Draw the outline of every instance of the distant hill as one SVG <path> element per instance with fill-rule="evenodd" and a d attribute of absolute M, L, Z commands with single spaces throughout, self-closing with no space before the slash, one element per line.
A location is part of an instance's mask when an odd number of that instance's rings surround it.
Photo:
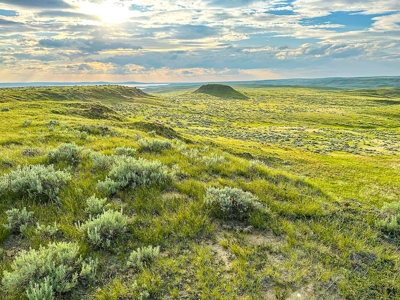
<path fill-rule="evenodd" d="M 285 86 L 315 88 L 333 90 L 349 90 L 387 88 L 395 88 L 400 89 L 400 76 L 387 76 L 385 77 L 345 77 L 327 78 L 299 79 L 260 80 L 256 81 L 239 81 L 215 82 L 215 84 L 222 84 L 240 88 L 254 88 L 277 87 Z M 152 93 L 164 93 L 181 91 L 182 92 L 200 85 L 200 82 L 188 82 L 186 83 L 169 83 L 168 85 L 160 86 L 152 86 L 145 89 Z"/>
<path fill-rule="evenodd" d="M 246 96 L 227 85 L 217 84 L 206 84 L 208 85 L 203 85 L 192 93 L 200 93 L 209 95 L 221 98 L 232 99 L 248 99 Z"/>
<path fill-rule="evenodd" d="M 214 85 L 228 85 L 237 87 L 256 88 L 261 88 L 271 86 L 292 86 L 328 89 L 353 90 L 356 89 L 371 89 L 391 87 L 396 88 L 400 88 L 400 76 L 377 76 L 375 77 L 342 77 L 320 78 L 305 78 L 266 80 L 248 81 L 226 81 L 214 82 Z M 152 93 L 157 93 L 176 92 L 179 90 L 184 91 L 188 89 L 203 84 L 200 82 L 187 82 L 165 83 L 150 83 L 128 82 L 48 82 L 0 83 L 0 88 L 15 87 L 39 87 L 62 86 L 92 86 L 115 85 L 144 88 Z M 218 90 L 218 86 L 215 88 Z M 213 95 L 219 97 L 218 95 Z"/>
<path fill-rule="evenodd" d="M 267 80 L 248 82 L 236 82 L 236 84 L 243 84 L 247 86 L 256 88 L 257 86 L 262 87 L 266 85 L 279 86 L 294 86 L 313 87 L 317 88 L 340 89 L 346 90 L 357 89 L 373 89 L 383 87 L 389 87 L 400 88 L 400 76 L 389 76 L 385 77 L 350 77 L 348 78 L 344 77 L 326 78 L 304 79 L 293 79 L 271 80 Z"/>
<path fill-rule="evenodd" d="M 0 102 L 13 100 L 24 101 L 45 100 L 68 101 L 74 101 L 78 100 L 83 101 L 119 102 L 122 100 L 129 101 L 138 98 L 152 97 L 138 88 L 114 85 L 101 85 L 99 86 L 74 86 L 52 87 L 20 87 L 0 89 Z M 24 91 L 29 91 L 29 93 L 24 93 Z"/>

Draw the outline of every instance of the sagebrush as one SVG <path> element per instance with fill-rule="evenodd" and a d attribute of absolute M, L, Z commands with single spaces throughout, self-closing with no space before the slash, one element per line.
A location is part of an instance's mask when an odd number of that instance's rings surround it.
<path fill-rule="evenodd" d="M 123 160 L 117 160 L 105 180 L 98 182 L 97 187 L 100 191 L 105 191 L 108 195 L 116 193 L 117 191 L 127 187 L 149 186 L 153 184 L 163 184 L 172 180 L 172 175 L 162 163 L 157 161 L 151 161 L 141 158 L 137 159 L 129 157 Z"/>
<path fill-rule="evenodd" d="M 46 166 L 38 164 L 38 165 L 18 166 L 16 170 L 11 171 L 11 172 L 0 177 L 0 195 L 18 197 L 39 198 L 47 200 L 57 200 L 61 188 L 67 184 L 71 179 L 71 175 L 64 171 L 59 171 L 54 169 L 53 165 Z"/>

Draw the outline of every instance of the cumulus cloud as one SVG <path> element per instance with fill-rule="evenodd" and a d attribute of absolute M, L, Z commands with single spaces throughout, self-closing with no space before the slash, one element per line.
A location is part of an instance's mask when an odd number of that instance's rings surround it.
<path fill-rule="evenodd" d="M 35 76 L 72 74 L 89 78 L 130 76 L 157 81 L 156 77 L 173 79 L 202 77 L 247 76 L 246 70 L 252 70 L 253 77 L 287 75 L 292 69 L 293 77 L 297 77 L 306 69 L 312 74 L 322 74 L 320 70 L 325 69 L 326 75 L 330 77 L 330 70 L 344 71 L 338 68 L 332 68 L 339 60 L 344 67 L 354 65 L 354 61 L 363 62 L 374 70 L 391 73 L 395 65 L 399 68 L 400 7 L 397 0 L 387 0 L 379 2 L 372 0 L 340 0 L 328 2 L 321 0 L 137 0 L 0 0 L 3 6 L 0 12 L 0 58 L 4 72 L 16 74 L 16 70 L 36 70 Z M 253 70 L 263 70 L 260 74 Z"/>
<path fill-rule="evenodd" d="M 138 50 L 142 48 L 141 46 L 132 45 L 128 43 L 119 41 L 115 41 L 95 39 L 86 39 L 81 38 L 77 39 L 43 39 L 39 40 L 39 46 L 49 48 L 62 48 L 66 49 L 79 50 L 84 52 L 95 53 L 106 50 L 112 50 L 125 49 Z"/>
<path fill-rule="evenodd" d="M 85 20 L 90 20 L 101 21 L 101 19 L 99 16 L 91 15 L 80 13 L 68 11 L 54 10 L 44 10 L 46 11 L 41 11 L 36 15 L 39 17 L 63 18 L 65 18 L 69 19 L 73 18 Z"/>
<path fill-rule="evenodd" d="M 64 1 L 62 0 L 1 0 L 0 3 L 8 4 L 14 6 L 19 6 L 33 8 L 72 8 L 72 6 Z"/>

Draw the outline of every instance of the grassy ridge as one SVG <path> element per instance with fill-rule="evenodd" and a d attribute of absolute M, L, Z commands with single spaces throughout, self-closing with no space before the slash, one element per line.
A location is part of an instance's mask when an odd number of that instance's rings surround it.
<path fill-rule="evenodd" d="M 247 97 L 229 86 L 220 84 L 207 84 L 202 86 L 193 92 L 194 93 L 206 94 L 206 95 L 227 99 L 243 99 L 241 100 L 247 99 Z"/>
<path fill-rule="evenodd" d="M 55 168 L 69 173 L 73 179 L 61 189 L 58 202 L 51 204 L 39 202 L 28 196 L 16 197 L 6 193 L 0 195 L 0 223 L 6 224 L 6 210 L 25 207 L 34 213 L 34 221 L 21 233 L 13 233 L 0 225 L 1 273 L 9 269 L 21 249 L 38 248 L 53 242 L 70 242 L 78 244 L 82 258 L 99 261 L 94 282 L 79 281 L 72 291 L 56 294 L 59 299 L 284 299 L 301 295 L 306 299 L 395 299 L 400 297 L 400 286 L 393 274 L 399 272 L 398 238 L 383 233 L 376 221 L 384 218 L 380 209 L 384 202 L 398 202 L 400 175 L 398 105 L 386 105 L 387 98 L 374 95 L 304 89 L 243 89 L 248 100 L 219 99 L 189 92 L 170 93 L 149 98 L 130 97 L 131 90 L 115 86 L 105 87 L 53 88 L 44 100 L 40 89 L 5 89 L 0 91 L 0 153 L 0 174 L 8 174 L 20 165 L 55 163 Z M 154 184 L 122 189 L 110 195 L 96 187 L 109 176 L 110 167 L 99 168 L 93 157 L 119 157 L 117 147 L 131 148 L 124 151 L 135 158 L 161 162 L 175 177 L 169 184 Z M 121 212 L 127 219 L 126 229 L 114 238 L 110 246 L 95 247 L 76 226 L 89 220 L 86 199 L 94 195 L 106 199 L 105 208 Z M 252 213 L 249 218 L 240 221 L 221 219 L 204 203 L 207 187 L 235 187 L 251 193 L 268 209 L 265 213 Z M 77 163 L 51 162 L 47 153 L 61 144 L 72 142 L 83 148 Z M 160 246 L 160 256 L 139 269 L 127 267 L 127 260 L 133 250 L 149 246 Z M 54 235 L 44 235 L 36 230 L 36 222 L 45 225 L 57 224 L 59 231 Z M 156 151 L 143 147 L 144 143 L 161 139 L 173 146 Z M 24 299 L 24 290 L 8 291 L 4 289 L 0 293 L 4 299 Z"/>

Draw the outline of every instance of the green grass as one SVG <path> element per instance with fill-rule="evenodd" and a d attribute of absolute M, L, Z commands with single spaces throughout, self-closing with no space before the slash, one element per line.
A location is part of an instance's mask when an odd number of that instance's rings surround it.
<path fill-rule="evenodd" d="M 0 225 L 0 278 L 5 270 L 11 271 L 11 265 L 19 251 L 39 248 L 53 242 L 69 242 L 78 244 L 82 259 L 98 259 L 96 282 L 78 282 L 73 290 L 65 294 L 55 294 L 58 299 L 204 299 L 285 299 L 300 294 L 306 299 L 400 299 L 400 283 L 396 277 L 400 270 L 399 250 L 400 236 L 387 234 L 378 223 L 388 217 L 380 210 L 385 202 L 392 203 L 400 200 L 400 121 L 400 97 L 391 90 L 335 91 L 304 88 L 252 88 L 240 86 L 240 90 L 247 99 L 236 99 L 225 94 L 224 99 L 192 91 L 192 87 L 146 97 L 135 89 L 115 86 L 94 87 L 20 88 L 0 90 L 0 176 L 7 174 L 19 166 L 44 164 L 69 173 L 72 178 L 59 192 L 59 199 L 54 202 L 37 201 L 26 195 L 16 198 L 8 192 L 0 194 L 0 224 L 7 222 L 6 210 L 16 208 L 34 212 L 34 219 L 22 233 L 10 231 Z M 128 183 L 125 188 L 109 195 L 95 186 L 107 177 L 111 169 L 111 164 L 101 169 L 93 166 L 93 153 L 125 159 L 118 155 L 118 147 L 129 148 L 130 157 L 162 162 L 174 177 L 168 184 L 149 183 L 133 187 Z M 107 198 L 103 209 L 121 212 L 127 219 L 126 228 L 114 237 L 110 245 L 93 246 L 77 226 L 90 220 L 86 200 L 94 195 L 99 199 Z M 237 188 L 254 195 L 268 211 L 253 210 L 247 218 L 240 221 L 219 217 L 204 201 L 208 187 L 222 188 L 226 187 Z M 159 256 L 139 270 L 126 265 L 132 251 L 149 246 L 161 248 Z M 68 159 L 50 160 L 47 153 L 64 143 L 74 143 L 83 150 L 70 166 Z M 157 151 L 140 151 L 142 139 L 167 140 L 173 146 Z M 1 287 L 0 299 L 25 299 L 25 291 L 7 291 Z M 59 230 L 53 236 L 36 231 L 37 224 L 54 226 L 55 221 Z"/>
<path fill-rule="evenodd" d="M 241 93 L 229 86 L 220 84 L 206 84 L 197 89 L 194 93 L 198 93 L 205 94 L 207 95 L 225 99 L 247 99 L 247 97 Z"/>

